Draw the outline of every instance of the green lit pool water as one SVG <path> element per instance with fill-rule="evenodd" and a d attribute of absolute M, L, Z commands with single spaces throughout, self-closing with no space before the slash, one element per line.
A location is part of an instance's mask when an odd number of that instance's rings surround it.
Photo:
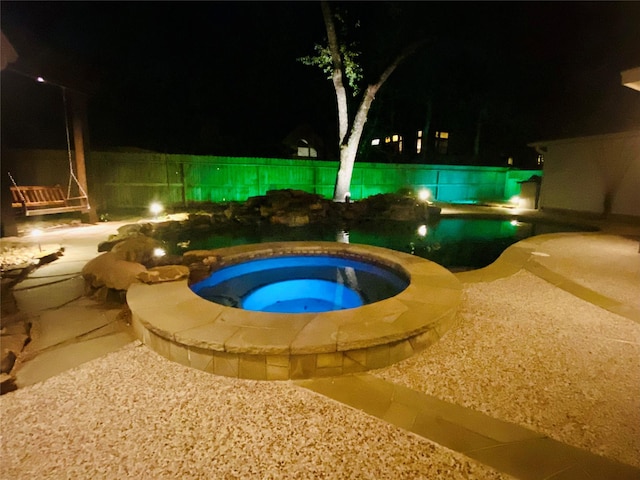
<path fill-rule="evenodd" d="M 584 227 L 547 223 L 534 223 L 500 219 L 454 218 L 441 217 L 438 221 L 427 224 L 411 222 L 389 222 L 359 225 L 346 231 L 337 230 L 329 227 L 312 225 L 296 228 L 267 225 L 259 227 L 237 227 L 233 231 L 187 232 L 164 240 L 170 253 L 180 254 L 187 250 L 205 250 L 247 244 L 283 241 L 337 241 L 378 246 L 416 255 L 435 262 L 452 270 L 464 270 L 481 268 L 494 262 L 507 247 L 528 237 L 540 234 L 590 230 Z"/>

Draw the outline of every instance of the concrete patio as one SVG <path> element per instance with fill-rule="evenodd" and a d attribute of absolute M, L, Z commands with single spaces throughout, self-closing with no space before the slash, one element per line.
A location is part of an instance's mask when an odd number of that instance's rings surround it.
<path fill-rule="evenodd" d="M 409 478 L 640 479 L 640 223 L 588 220 L 602 230 L 596 233 L 555 234 L 532 237 L 509 248 L 497 262 L 483 269 L 455 274 L 464 286 L 461 322 L 427 350 L 387 368 L 353 375 L 292 381 L 265 382 L 218 377 L 168 361 L 137 341 L 120 306 L 100 304 L 83 296 L 85 284 L 79 275 L 84 264 L 97 255 L 96 246 L 126 221 L 46 230 L 40 242 L 65 247 L 64 256 L 36 270 L 14 290 L 20 312 L 32 318 L 32 340 L 20 357 L 16 378 L 19 390 L 0 396 L 2 446 L 1 478 Z M 499 209 L 457 208 L 442 214 L 492 214 Z M 29 242 L 28 238 L 18 237 L 10 241 Z"/>

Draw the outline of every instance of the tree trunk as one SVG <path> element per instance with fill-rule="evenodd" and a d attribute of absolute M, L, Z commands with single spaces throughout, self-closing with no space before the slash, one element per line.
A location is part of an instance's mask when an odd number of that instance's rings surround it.
<path fill-rule="evenodd" d="M 403 60 L 412 54 L 425 42 L 421 40 L 406 47 L 393 61 L 381 75 L 377 83 L 368 87 L 361 102 L 350 131 L 349 130 L 349 122 L 347 96 L 343 78 L 344 70 L 343 61 L 329 4 L 327 1 L 322 1 L 321 6 L 328 39 L 329 49 L 331 53 L 333 66 L 332 79 L 336 95 L 338 113 L 340 164 L 336 179 L 333 201 L 338 202 L 346 202 L 350 197 L 350 187 L 354 164 L 363 130 L 371 104 L 378 90 Z"/>
<path fill-rule="evenodd" d="M 347 143 L 340 144 L 340 166 L 337 175 L 333 200 L 336 202 L 343 202 L 347 201 L 347 197 L 351 197 L 350 191 L 350 187 L 354 165 L 360 141 L 367 119 L 369 110 L 380 85 L 376 84 L 368 87 L 356 115 Z"/>
<path fill-rule="evenodd" d="M 326 28 L 329 46 L 332 57 L 333 68 L 332 79 L 336 95 L 338 114 L 339 137 L 338 142 L 340 148 L 345 141 L 349 125 L 348 112 L 347 93 L 343 81 L 343 73 L 344 69 L 335 27 L 328 2 L 324 1 L 321 4 L 323 16 Z"/>

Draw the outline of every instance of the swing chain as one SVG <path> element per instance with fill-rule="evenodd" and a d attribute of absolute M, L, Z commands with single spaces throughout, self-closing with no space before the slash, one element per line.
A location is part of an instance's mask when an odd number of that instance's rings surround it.
<path fill-rule="evenodd" d="M 62 88 L 63 98 L 65 117 L 65 126 L 67 146 L 69 169 L 70 174 L 69 179 L 67 193 L 67 198 L 70 199 L 71 197 L 71 187 L 72 179 L 75 181 L 82 196 L 81 198 L 86 198 L 88 202 L 88 196 L 86 192 L 83 188 L 76 176 L 74 171 L 73 166 L 71 151 L 70 138 L 67 106 L 66 89 L 65 87 L 60 87 Z"/>

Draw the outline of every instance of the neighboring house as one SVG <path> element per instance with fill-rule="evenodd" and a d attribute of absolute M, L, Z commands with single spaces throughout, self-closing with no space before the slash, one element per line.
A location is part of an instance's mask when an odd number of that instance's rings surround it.
<path fill-rule="evenodd" d="M 544 173 L 541 188 L 539 205 L 541 209 L 571 211 L 593 214 L 630 216 L 640 218 L 640 129 L 625 132 L 547 141 L 537 141 L 530 144 L 544 158 Z M 621 72 L 622 85 L 640 91 L 640 67 Z"/>
<path fill-rule="evenodd" d="M 396 133 L 390 134 L 383 137 L 376 137 L 371 140 L 371 146 L 387 152 L 402 154 L 405 150 L 411 154 L 422 154 L 427 147 L 429 141 L 423 137 L 423 130 L 416 130 L 416 137 L 410 140 L 409 144 L 405 146 L 403 135 Z M 432 143 L 435 154 L 444 155 L 448 154 L 449 146 L 449 132 L 441 131 L 435 131 Z"/>
<path fill-rule="evenodd" d="M 289 157 L 299 159 L 307 158 L 312 159 L 324 158 L 325 154 L 324 143 L 321 137 L 308 125 L 300 125 L 291 132 L 282 142 L 285 146 Z"/>

